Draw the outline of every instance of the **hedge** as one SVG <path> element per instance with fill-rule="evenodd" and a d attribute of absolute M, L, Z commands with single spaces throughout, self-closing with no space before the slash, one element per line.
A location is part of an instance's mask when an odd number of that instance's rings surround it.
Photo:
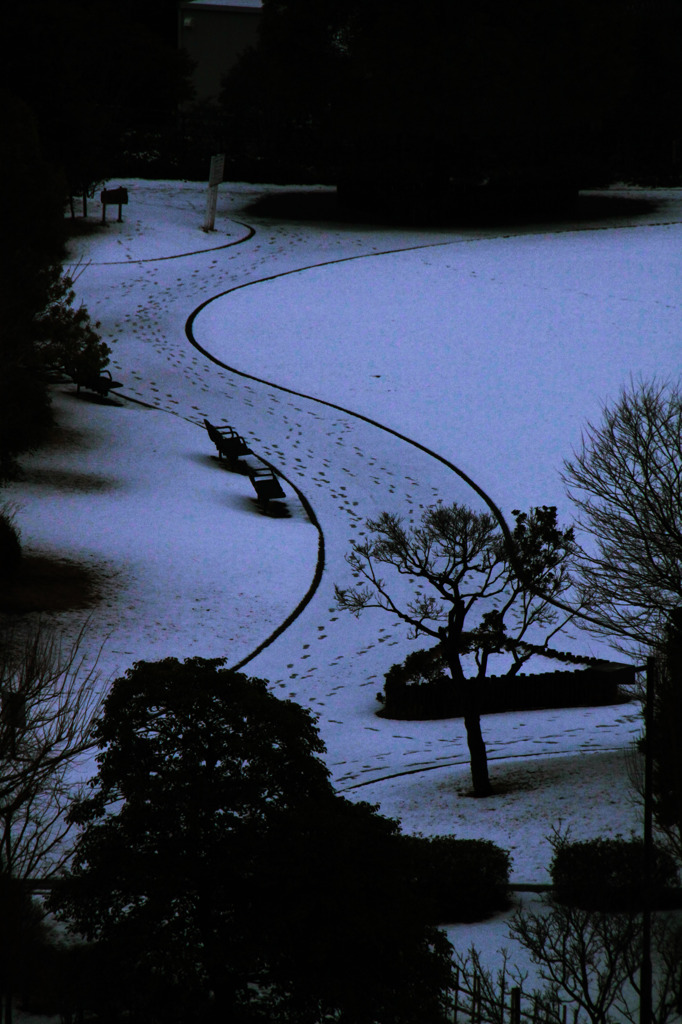
<path fill-rule="evenodd" d="M 553 672 L 511 677 L 489 677 L 478 684 L 481 714 L 552 708 L 611 705 L 627 701 L 632 698 L 627 688 L 635 683 L 635 668 L 628 666 L 620 668 L 591 666 L 582 670 Z M 379 716 L 393 719 L 412 720 L 462 717 L 463 703 L 456 686 L 449 677 L 443 676 L 428 681 L 409 682 L 387 673 L 384 692 L 376 697 L 383 706 Z"/>
<path fill-rule="evenodd" d="M 619 911 L 634 911 L 642 909 L 646 897 L 645 874 L 645 847 L 642 839 L 598 838 L 580 842 L 561 841 L 556 843 L 554 855 L 550 868 L 555 897 L 560 902 L 585 909 Z M 681 905 L 676 863 L 671 853 L 654 845 L 649 890 L 652 908 L 663 909 Z"/>
<path fill-rule="evenodd" d="M 445 836 L 425 837 L 401 836 L 400 840 L 410 884 L 423 901 L 429 923 L 436 924 L 482 920 L 510 906 L 509 889 L 510 854 L 489 840 L 466 840 Z"/>

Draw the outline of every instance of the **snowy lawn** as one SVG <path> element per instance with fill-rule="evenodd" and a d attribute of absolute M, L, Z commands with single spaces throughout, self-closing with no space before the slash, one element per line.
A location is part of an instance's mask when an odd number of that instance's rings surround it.
<path fill-rule="evenodd" d="M 202 232 L 206 190 L 195 183 L 128 181 L 130 200 L 123 220 L 73 240 L 69 260 L 78 269 L 77 292 L 114 346 L 112 372 L 125 385 L 108 404 L 76 396 L 70 384 L 56 386 L 56 405 L 68 444 L 48 447 L 25 460 L 26 479 L 11 488 L 27 550 L 63 556 L 93 568 L 102 577 L 102 599 L 90 612 L 92 649 L 105 639 L 101 665 L 105 676 L 120 675 L 134 660 L 199 655 L 239 663 L 262 645 L 301 604 L 304 608 L 287 629 L 244 666 L 246 672 L 269 679 L 275 692 L 315 710 L 333 776 L 341 792 L 377 803 L 408 830 L 491 838 L 513 852 L 513 881 L 544 882 L 551 851 L 545 838 L 560 820 L 581 836 L 624 834 L 639 828 L 640 811 L 630 798 L 624 752 L 640 731 L 637 705 L 488 716 L 483 723 L 498 795 L 481 802 L 468 797 L 466 746 L 461 721 L 393 722 L 375 717 L 384 673 L 415 646 L 398 624 L 376 612 L 356 620 L 334 609 L 333 585 L 350 581 L 344 558 L 351 539 L 363 536 L 365 518 L 387 508 L 412 521 L 437 497 L 483 507 L 480 500 L 433 452 L 467 472 L 504 509 L 556 503 L 565 522 L 571 515 L 558 474 L 583 427 L 632 375 L 679 375 L 682 192 L 654 192 L 651 210 L 618 211 L 610 221 L 481 230 L 392 228 L 331 222 L 279 221 L 248 209 L 252 200 L 284 189 L 247 185 L 221 185 L 216 233 Z M 219 466 L 202 418 L 236 427 L 258 454 L 284 472 L 288 519 L 259 515 L 249 480 Z M 559 646 L 608 657 L 606 646 L 574 631 Z M 85 612 L 51 616 L 70 635 Z M 324 537 L 323 545 L 293 486 L 310 502 Z M 494 922 L 480 927 L 503 945 L 504 927 Z"/>

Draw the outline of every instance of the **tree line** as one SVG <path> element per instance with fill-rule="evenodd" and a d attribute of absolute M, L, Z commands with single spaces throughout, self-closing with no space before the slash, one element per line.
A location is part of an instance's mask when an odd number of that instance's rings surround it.
<path fill-rule="evenodd" d="M 435 193 L 440 204 L 453 187 L 461 193 L 480 183 L 505 190 L 508 197 L 533 190 L 591 187 L 615 180 L 679 181 L 682 77 L 677 57 L 682 36 L 682 15 L 674 0 L 625 4 L 611 0 L 595 5 L 586 0 L 526 1 L 512 5 L 496 0 L 468 4 L 430 0 L 417 8 L 403 0 L 329 0 L 264 0 L 260 44 L 226 78 L 222 104 L 230 151 L 290 174 L 296 169 L 353 187 L 360 184 L 375 204 L 396 187 L 403 204 L 418 200 L 417 191 Z"/>
<path fill-rule="evenodd" d="M 93 4 L 78 0 L 55 4 L 42 0 L 28 0 L 7 10 L 4 25 L 9 43 L 0 70 L 0 129 L 3 140 L 3 159 L 0 168 L 0 195 L 3 205 L 3 242 L 0 269 L 0 304 L 4 313 L 0 340 L 0 481 L 16 472 L 16 457 L 43 439 L 51 421 L 48 381 L 51 368 L 83 366 L 95 374 L 105 365 L 109 354 L 86 310 L 76 307 L 71 278 L 62 269 L 65 238 L 65 205 L 76 196 L 86 197 L 114 172 L 130 133 L 150 120 L 162 127 L 175 117 L 178 101 L 189 91 L 187 62 L 175 49 L 175 5 L 159 3 Z"/>

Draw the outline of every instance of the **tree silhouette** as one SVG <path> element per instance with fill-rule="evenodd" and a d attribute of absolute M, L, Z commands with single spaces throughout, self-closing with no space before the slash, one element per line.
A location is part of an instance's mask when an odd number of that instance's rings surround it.
<path fill-rule="evenodd" d="M 311 714 L 292 702 L 275 699 L 263 681 L 221 668 L 221 661 L 196 659 L 138 663 L 111 687 L 98 728 L 99 768 L 89 795 L 76 804 L 71 817 L 80 827 L 72 871 L 64 888 L 56 890 L 52 900 L 62 916 L 87 938 L 99 942 L 111 958 L 131 1005 L 169 1020 L 245 1020 L 265 1008 L 268 1020 L 318 1021 L 328 1014 L 341 1021 L 371 1022 L 384 1017 L 398 1022 L 439 1021 L 450 974 L 449 946 L 442 933 L 424 926 L 425 916 L 408 887 L 398 851 L 398 828 L 364 804 L 355 805 L 335 795 L 320 756 L 324 749 Z"/>
<path fill-rule="evenodd" d="M 655 653 L 661 647 L 672 612 L 680 606 L 682 591 L 682 388 L 679 383 L 656 381 L 635 383 L 623 390 L 615 403 L 604 408 L 601 423 L 585 427 L 580 447 L 565 464 L 564 479 L 569 496 L 578 509 L 577 536 L 581 543 L 572 559 L 576 580 L 603 624 L 601 632 L 617 639 L 626 651 L 640 645 Z"/>
<path fill-rule="evenodd" d="M 511 660 L 506 674 L 514 675 L 533 654 L 550 652 L 549 641 L 572 618 L 570 613 L 561 616 L 545 597 L 558 598 L 571 584 L 565 564 L 574 544 L 572 530 L 558 529 L 555 507 L 534 508 L 528 514 L 515 511 L 516 523 L 511 539 L 515 549 L 511 554 L 494 518 L 457 503 L 448 507 L 440 503 L 427 508 L 418 527 L 406 528 L 396 514 L 384 513 L 376 520 L 368 520 L 367 527 L 375 536 L 362 543 L 354 542 L 347 560 L 355 576 L 364 581 L 347 589 L 335 587 L 338 606 L 357 615 L 370 608 L 378 608 L 405 622 L 414 637 L 426 635 L 437 640 L 454 684 L 462 695 L 474 793 L 482 797 L 491 793 L 485 745 L 480 727 L 480 690 L 492 656 L 504 654 Z M 396 596 L 397 576 L 409 578 L 414 587 L 409 596 Z M 462 658 L 473 655 L 477 673 L 467 678 Z M 383 565 L 391 567 L 395 573 L 388 584 L 379 574 Z"/>
<path fill-rule="evenodd" d="M 302 168 L 315 152 L 330 172 L 351 168 L 366 184 L 377 174 L 377 202 L 398 184 L 402 201 L 446 198 L 483 184 L 504 190 L 507 201 L 563 186 L 585 187 L 628 175 L 673 175 L 674 124 L 682 93 L 682 77 L 677 56 L 682 38 L 682 15 L 673 0 L 624 5 L 616 0 L 605 0 L 597 6 L 587 0 L 523 0 L 513 5 L 497 0 L 462 5 L 431 0 L 418 8 L 404 0 L 263 0 L 261 44 L 231 81 L 225 96 L 232 150 L 246 146 L 275 158 L 277 140 Z M 268 95 L 276 105 L 277 117 L 268 115 Z"/>

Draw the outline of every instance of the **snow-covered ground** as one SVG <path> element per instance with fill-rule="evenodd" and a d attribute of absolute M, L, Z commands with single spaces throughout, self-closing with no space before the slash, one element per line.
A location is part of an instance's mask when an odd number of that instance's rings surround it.
<path fill-rule="evenodd" d="M 206 188 L 194 183 L 131 181 L 124 220 L 70 242 L 70 265 L 78 268 L 77 291 L 113 348 L 112 372 L 124 385 L 110 404 L 75 395 L 72 385 L 57 385 L 55 399 L 65 444 L 45 448 L 25 460 L 26 479 L 11 488 L 27 550 L 64 556 L 99 571 L 104 598 L 93 610 L 53 615 L 56 624 L 71 635 L 89 613 L 92 649 L 105 639 L 101 665 L 105 678 L 120 675 L 136 660 L 199 655 L 238 664 L 259 650 L 243 669 L 316 712 L 337 788 L 402 820 L 405 830 L 491 838 L 512 852 L 514 881 L 545 882 L 551 851 L 545 838 L 560 820 L 579 838 L 638 830 L 640 811 L 630 796 L 624 753 L 641 729 L 636 705 L 490 716 L 483 723 L 498 795 L 481 802 L 468 797 L 466 746 L 461 721 L 397 722 L 376 718 L 376 696 L 388 668 L 416 646 L 399 625 L 377 611 L 355 619 L 335 609 L 333 586 L 350 582 L 344 557 L 352 540 L 364 536 L 364 521 L 385 508 L 415 522 L 423 507 L 439 498 L 484 507 L 450 462 L 472 477 L 508 515 L 512 508 L 554 503 L 565 523 L 572 515 L 558 475 L 585 425 L 631 376 L 680 375 L 682 235 L 682 191 L 612 192 L 606 199 L 650 199 L 650 206 L 620 204 L 612 217 L 532 227 L 400 229 L 349 223 L 276 219 L 248 208 L 255 199 L 290 188 L 222 184 L 215 233 L 202 232 Z M 249 479 L 221 468 L 202 422 L 234 425 L 259 455 L 285 474 L 287 519 L 259 515 Z M 605 644 L 575 633 L 561 643 L 574 651 L 609 656 Z M 301 613 L 270 643 L 266 642 L 297 609 Z M 295 488 L 307 498 L 317 522 L 311 521 Z"/>

